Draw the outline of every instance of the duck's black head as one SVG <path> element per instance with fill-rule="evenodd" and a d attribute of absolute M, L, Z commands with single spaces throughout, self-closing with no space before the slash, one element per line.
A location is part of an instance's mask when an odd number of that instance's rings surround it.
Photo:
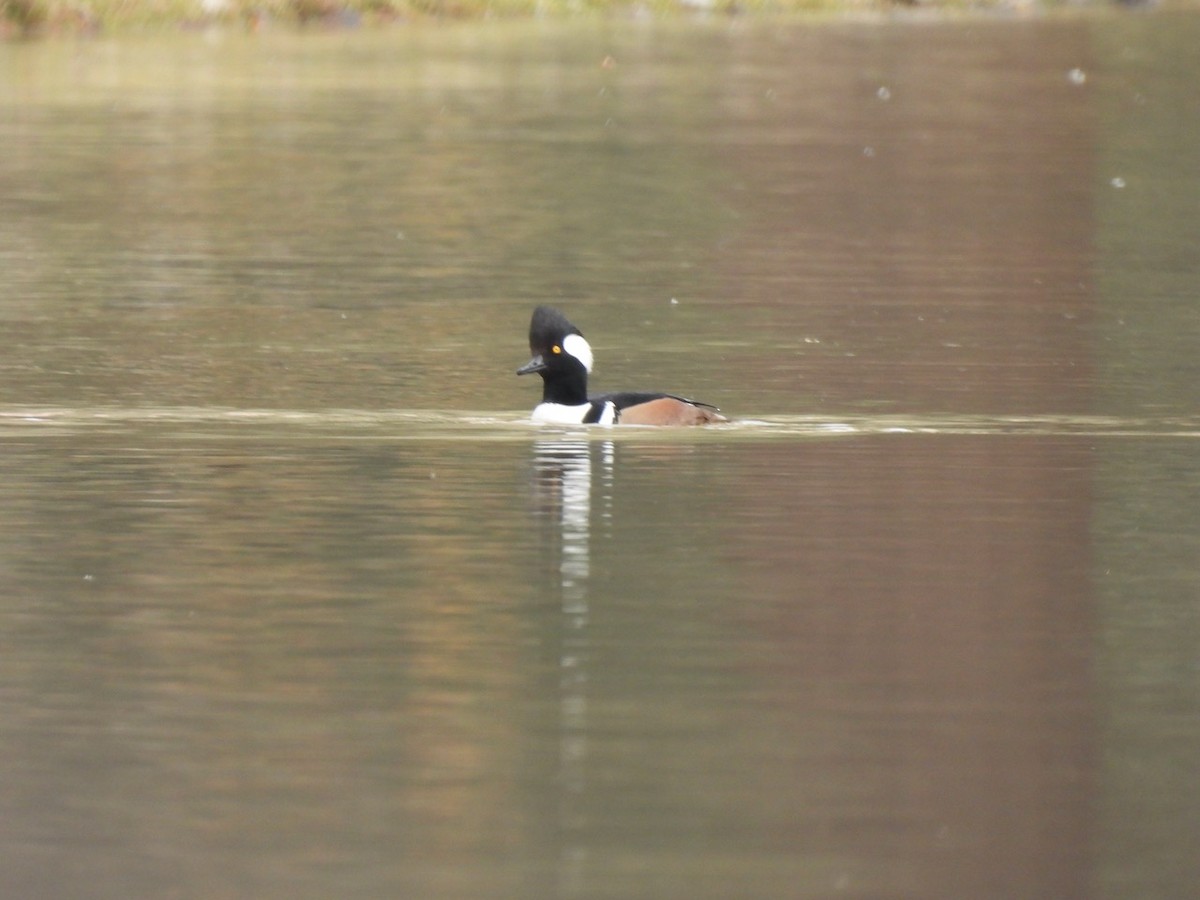
<path fill-rule="evenodd" d="M 518 375 L 537 373 L 541 375 L 544 385 L 543 402 L 577 405 L 587 402 L 587 377 L 591 370 L 593 358 L 591 348 L 579 329 L 557 310 L 547 306 L 538 306 L 533 313 L 530 326 L 529 339 L 532 359 L 516 371 Z"/>

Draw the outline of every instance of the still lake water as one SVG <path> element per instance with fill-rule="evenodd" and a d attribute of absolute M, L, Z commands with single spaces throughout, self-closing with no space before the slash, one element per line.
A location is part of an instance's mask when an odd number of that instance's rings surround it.
<path fill-rule="evenodd" d="M 1054 20 L 485 24 L 353 32 L 170 35 L 0 45 L 0 760 L 0 896 L 29 898 L 230 897 L 380 898 L 1185 897 L 1200 880 L 1200 409 L 1197 78 L 1200 17 L 1153 14 Z M 672 388 L 718 404 L 738 421 L 709 431 L 557 431 L 526 423 L 539 387 L 519 378 L 529 312 L 538 301 L 562 305 L 595 345 L 598 388 Z"/>

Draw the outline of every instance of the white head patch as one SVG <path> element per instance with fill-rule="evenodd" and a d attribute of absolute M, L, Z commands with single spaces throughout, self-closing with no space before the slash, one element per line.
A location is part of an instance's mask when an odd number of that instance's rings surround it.
<path fill-rule="evenodd" d="M 593 355 L 590 345 L 582 335 L 576 334 L 569 334 L 562 340 L 562 347 L 564 351 L 577 359 L 582 363 L 589 375 L 592 371 Z"/>

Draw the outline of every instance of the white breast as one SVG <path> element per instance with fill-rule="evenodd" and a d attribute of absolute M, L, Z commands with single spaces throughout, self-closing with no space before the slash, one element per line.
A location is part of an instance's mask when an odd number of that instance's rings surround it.
<path fill-rule="evenodd" d="M 549 424 L 582 424 L 585 417 L 592 407 L 589 403 L 573 406 L 551 403 L 542 403 L 535 407 L 532 413 L 532 421 Z"/>
<path fill-rule="evenodd" d="M 542 403 L 533 409 L 531 418 L 535 422 L 550 424 L 582 424 L 592 407 L 590 403 L 573 406 L 550 403 Z M 609 426 L 614 424 L 616 417 L 616 405 L 610 401 L 605 403 L 597 424 Z"/>

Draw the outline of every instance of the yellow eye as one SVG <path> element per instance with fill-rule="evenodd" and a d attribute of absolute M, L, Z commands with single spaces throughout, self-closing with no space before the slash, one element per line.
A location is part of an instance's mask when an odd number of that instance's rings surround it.
<path fill-rule="evenodd" d="M 562 350 L 561 346 L 555 344 L 551 349 L 552 354 L 561 354 Z"/>

